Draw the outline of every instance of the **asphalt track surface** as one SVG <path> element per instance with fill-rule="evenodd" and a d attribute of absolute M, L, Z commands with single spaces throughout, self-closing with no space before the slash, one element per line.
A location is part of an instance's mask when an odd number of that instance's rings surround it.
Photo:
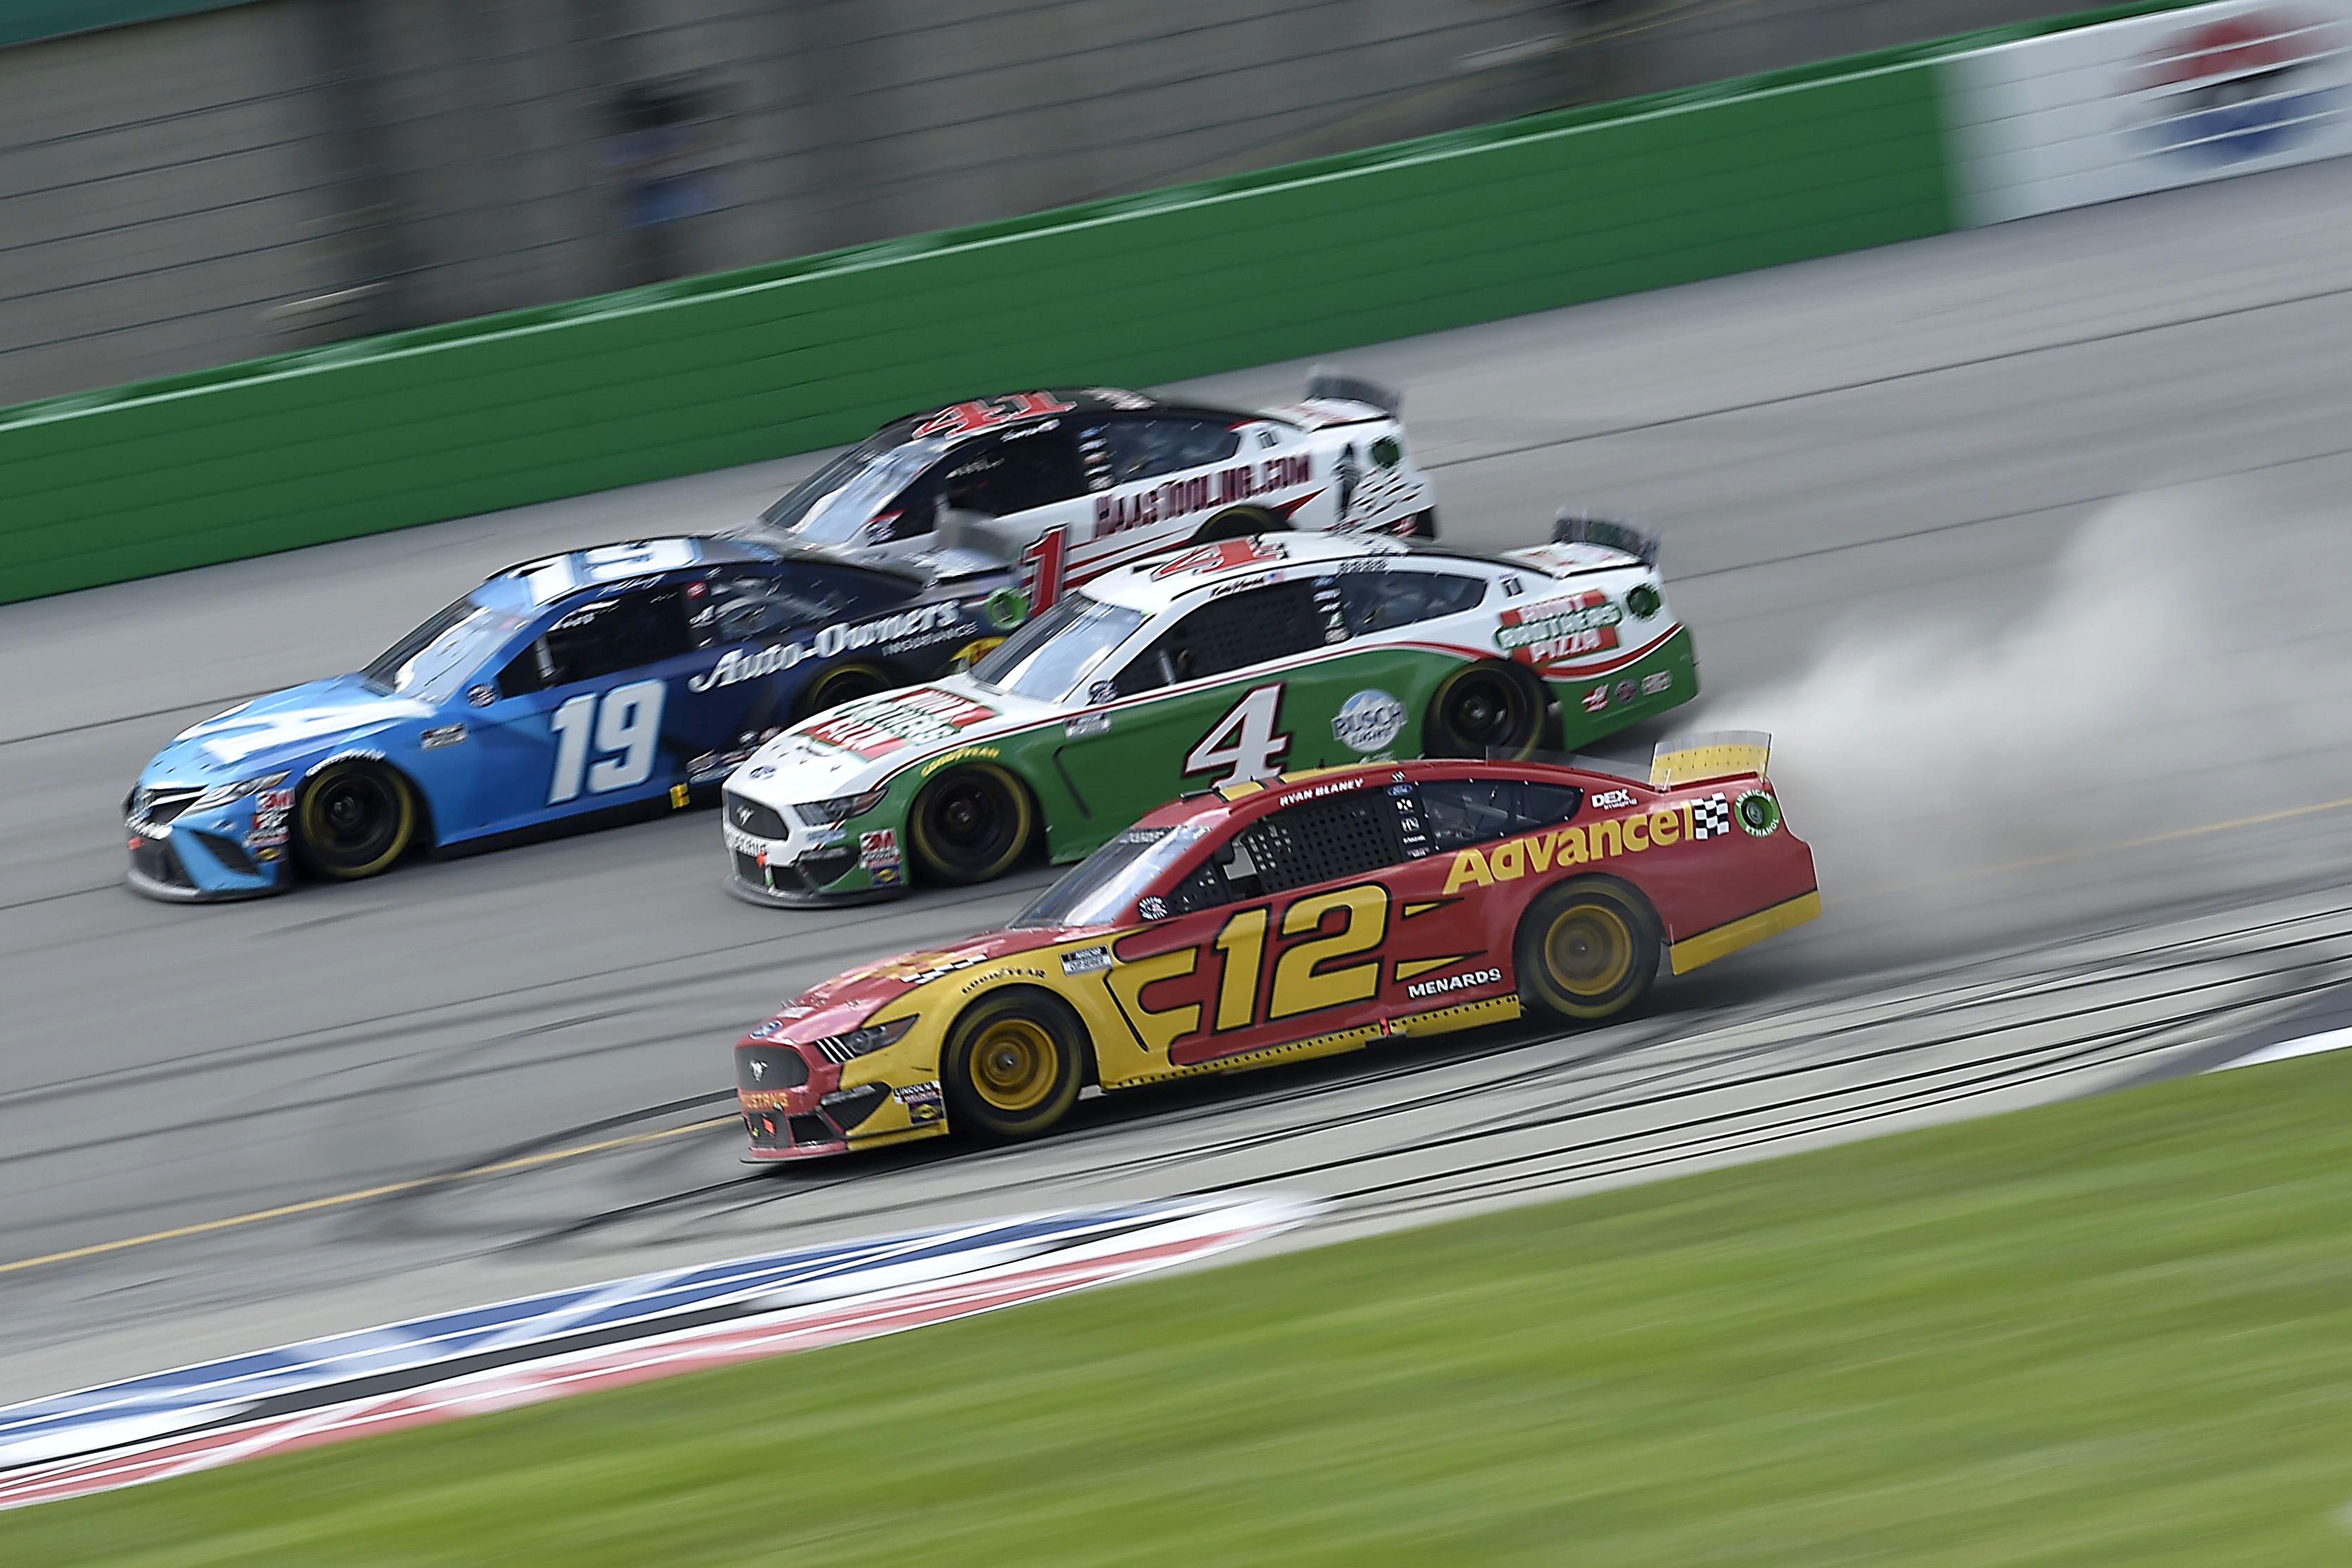
<path fill-rule="evenodd" d="M 1324 1196 L 1323 1237 L 2102 1088 L 2216 1059 L 2221 1046 L 2321 1007 L 2352 960 L 2350 752 L 2341 722 L 2352 542 L 2336 542 L 2352 483 L 2352 160 L 1383 346 L 1346 361 L 1408 389 L 1407 419 L 1455 540 L 1496 547 L 1536 541 L 1563 501 L 1635 517 L 1664 533 L 1672 597 L 1697 637 L 1712 718 L 1771 724 L 1792 824 L 1822 854 L 1827 918 L 1661 990 L 1641 1016 L 1564 1037 L 1521 1029 L 1083 1104 L 1065 1134 L 1013 1150 L 940 1146 L 775 1172 L 739 1164 L 727 1047 L 740 1029 L 800 986 L 872 954 L 948 941 L 1003 918 L 1045 879 L 817 915 L 753 910 L 722 895 L 716 819 L 701 813 L 243 905 L 180 909 L 124 890 L 117 804 L 143 758 L 178 729 L 249 693 L 353 666 L 480 574 L 534 552 L 739 518 L 809 465 L 802 458 L 0 609 L 0 1397 L 15 1397 L 441 1307 L 840 1235 L 1084 1202 L 1236 1187 Z M 1200 384 L 1220 397 L 1280 401 L 1304 372 L 1288 364 Z"/>

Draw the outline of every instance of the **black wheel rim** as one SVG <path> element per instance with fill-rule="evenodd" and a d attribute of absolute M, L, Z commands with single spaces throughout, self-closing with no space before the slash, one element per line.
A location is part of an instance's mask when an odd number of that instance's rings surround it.
<path fill-rule="evenodd" d="M 935 793 L 928 810 L 934 843 L 950 859 L 965 864 L 984 864 L 1001 854 L 1011 827 L 1011 816 L 998 791 L 983 779 L 972 778 L 949 781 Z"/>
<path fill-rule="evenodd" d="M 397 804 L 383 782 L 364 775 L 346 775 L 329 782 L 323 786 L 316 815 L 325 829 L 326 847 L 337 856 L 365 859 L 382 852 L 396 829 Z"/>
<path fill-rule="evenodd" d="M 1458 683 L 1449 701 L 1448 726 L 1461 742 L 1474 749 L 1513 748 L 1525 743 L 1523 697 L 1507 679 L 1482 671 L 1466 677 Z"/>

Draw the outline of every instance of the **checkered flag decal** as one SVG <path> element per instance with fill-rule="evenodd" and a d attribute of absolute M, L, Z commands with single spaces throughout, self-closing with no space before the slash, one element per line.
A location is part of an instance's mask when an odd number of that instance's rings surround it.
<path fill-rule="evenodd" d="M 1732 830 L 1732 816 L 1727 797 L 1723 793 L 1717 793 L 1693 805 L 1692 840 L 1699 840 L 1728 835 Z"/>

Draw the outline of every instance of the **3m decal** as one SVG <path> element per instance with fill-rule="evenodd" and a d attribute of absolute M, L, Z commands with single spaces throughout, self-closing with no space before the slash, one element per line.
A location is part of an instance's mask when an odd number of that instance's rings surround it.
<path fill-rule="evenodd" d="M 1471 848 L 1456 852 L 1444 890 L 1449 895 L 1466 886 L 1487 886 L 1566 867 L 1589 864 L 1675 844 L 1726 836 L 1732 831 L 1730 802 L 1721 793 L 1696 802 L 1684 802 L 1647 813 L 1599 820 L 1586 826 L 1548 829 L 1506 840 L 1487 849 Z"/>
<path fill-rule="evenodd" d="M 1253 689 L 1185 755 L 1182 771 L 1187 774 L 1222 771 L 1223 776 L 1213 782 L 1219 786 L 1278 776 L 1292 737 L 1276 731 L 1284 687 L 1278 682 Z"/>

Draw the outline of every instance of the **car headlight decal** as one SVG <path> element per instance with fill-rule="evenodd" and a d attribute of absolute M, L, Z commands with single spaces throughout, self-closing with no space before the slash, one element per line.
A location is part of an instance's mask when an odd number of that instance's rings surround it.
<path fill-rule="evenodd" d="M 245 798 L 261 790 L 279 786 L 289 776 L 288 771 L 281 771 L 209 787 L 192 804 L 191 810 L 204 810 L 227 805 Z"/>
<path fill-rule="evenodd" d="M 796 804 L 791 808 L 803 822 L 814 826 L 831 826 L 863 815 L 879 803 L 887 790 L 885 786 L 853 795 L 814 802 Z"/>
<path fill-rule="evenodd" d="M 841 1065 L 894 1044 L 910 1029 L 915 1020 L 912 1016 L 878 1026 L 869 1025 L 843 1034 L 823 1037 L 810 1044 L 829 1061 Z"/>

